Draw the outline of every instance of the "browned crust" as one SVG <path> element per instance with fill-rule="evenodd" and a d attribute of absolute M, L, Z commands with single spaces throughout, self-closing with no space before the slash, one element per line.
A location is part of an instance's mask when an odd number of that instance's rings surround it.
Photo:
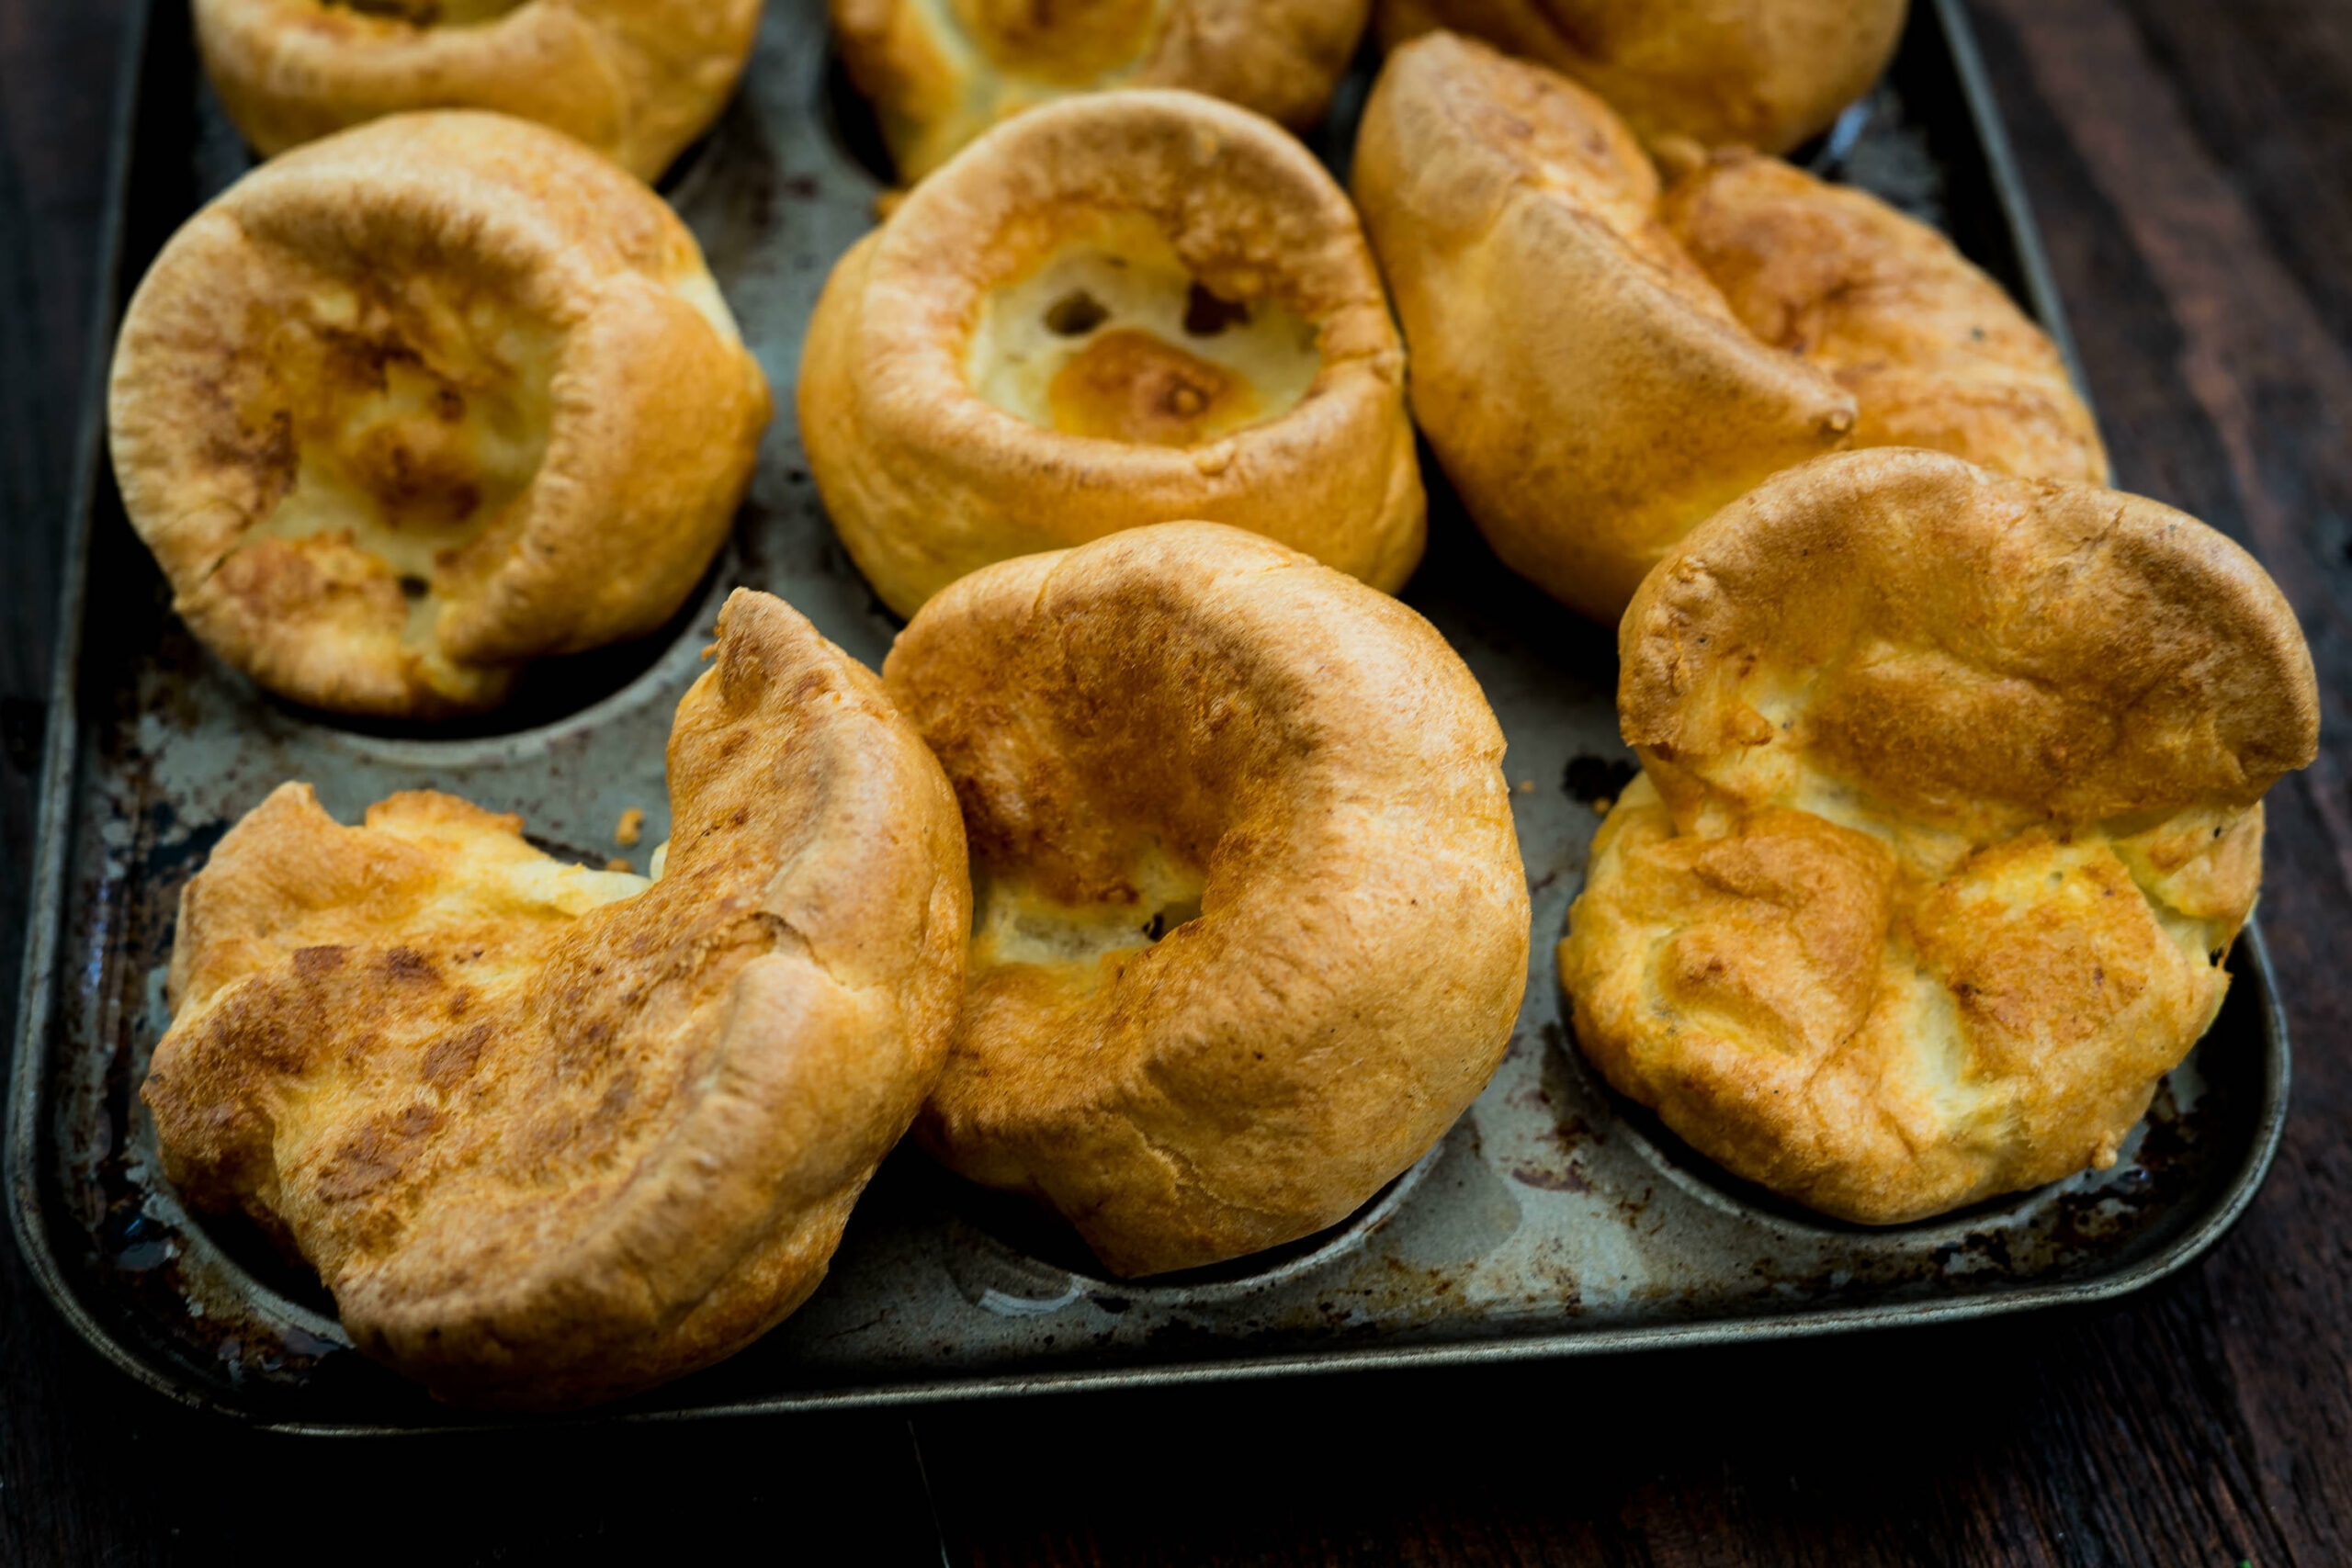
<path fill-rule="evenodd" d="M 317 0 L 194 0 L 198 40 L 207 70 L 233 122 L 265 158 L 378 117 L 418 109 L 474 108 L 507 113 L 562 130 L 650 182 L 712 122 L 731 95 L 756 38 L 762 0 L 527 0 L 494 21 L 470 26 L 423 26 Z"/>
<path fill-rule="evenodd" d="M 1859 413 L 1854 445 L 1915 446 L 1944 451 L 2018 477 L 2108 483 L 2111 471 L 2095 423 L 2052 340 L 1941 234 L 1862 191 L 1827 184 L 1790 164 L 1736 149 L 1702 156 L 1679 148 L 1683 169 L 1662 196 L 1661 220 L 1759 341 L 1806 359 L 1854 396 Z"/>
<path fill-rule="evenodd" d="M 319 1269 L 358 1347 L 453 1401 L 517 1407 L 573 1406 L 641 1389 L 730 1354 L 791 1311 L 820 1280 L 853 1201 L 934 1079 L 959 998 L 970 899 L 961 826 L 946 780 L 876 681 L 778 600 L 738 590 L 722 615 L 715 663 L 682 701 L 669 750 L 674 829 L 664 878 L 635 897 L 569 919 L 500 893 L 484 864 L 520 854 L 519 822 L 424 791 L 372 807 L 367 828 L 338 827 L 304 784 L 284 784 L 227 835 L 183 896 L 169 989 L 175 1014 L 142 1089 L 172 1179 L 201 1208 L 245 1208 Z"/>
<path fill-rule="evenodd" d="M 1709 154 L 1684 141 L 1663 149 L 1677 179 L 1662 193 L 1631 131 L 1599 98 L 1558 74 L 1440 32 L 1394 51 L 1368 103 L 1355 162 L 1354 186 L 1411 348 L 1413 410 L 1473 515 L 1507 565 L 1589 615 L 1614 621 L 1650 567 L 1688 530 L 1776 471 L 1844 446 L 1930 446 L 2022 476 L 2104 481 L 2108 464 L 2095 425 L 2051 341 L 1942 237 L 1863 192 L 1830 186 L 1781 162 L 1738 149 Z"/>
<path fill-rule="evenodd" d="M 1421 556 L 1426 507 L 1403 401 L 1403 358 L 1374 264 L 1345 196 L 1300 144 L 1261 118 L 1193 93 L 1128 91 L 1075 98 L 1035 110 L 1001 127 L 929 179 L 836 266 L 810 323 L 797 394 L 802 433 L 820 491 L 848 550 L 886 603 L 905 615 L 964 572 L 1004 558 L 1064 547 L 1127 527 L 1196 516 L 1278 538 L 1387 592 L 1402 585 Z M 1305 400 L 1285 413 L 1193 448 L 1163 447 L 1087 438 L 1036 427 L 980 400 L 967 382 L 963 359 L 984 294 L 1046 258 L 1064 237 L 1111 213 L 1143 214 L 1159 227 L 1195 278 L 1226 299 L 1269 298 L 1320 327 L 1323 367 Z"/>
<path fill-rule="evenodd" d="M 1779 153 L 1828 127 L 1838 112 L 1870 88 L 1890 60 L 1903 31 L 1907 0 L 1381 0 L 1374 19 L 1381 42 L 1390 49 L 1437 28 L 1453 29 L 1569 75 L 1608 100 L 1645 140 L 1684 135 L 1706 144 L 1739 143 Z"/>
<path fill-rule="evenodd" d="M 1756 715 L 1736 694 L 1757 664 L 1809 672 L 1816 732 L 1789 744 L 1824 751 L 1838 773 L 1907 812 L 1957 823 L 1997 807 L 2080 822 L 2176 809 L 2191 801 L 2245 807 L 2314 755 L 2319 714 L 2311 657 L 2295 617 L 2267 572 L 2237 545 L 2193 518 L 2152 500 L 2094 487 L 2008 479 L 1944 455 L 1896 449 L 1830 457 L 1779 477 L 1692 533 L 1645 584 L 1620 626 L 1620 719 L 1627 742 L 1683 767 L 1752 747 Z"/>
<path fill-rule="evenodd" d="M 929 7 L 913 0 L 831 0 L 834 39 L 853 79 L 875 106 L 903 176 L 910 181 L 926 175 L 998 119 L 1080 87 L 1164 87 L 1195 91 L 1232 102 L 1301 130 L 1319 119 L 1364 28 L 1370 0 L 1159 0 L 1156 18 L 1136 57 L 1086 84 L 1008 76 L 967 39 L 944 39 L 933 33 Z"/>
<path fill-rule="evenodd" d="M 516 662 L 645 634 L 674 612 L 725 538 L 772 407 L 763 375 L 738 339 L 690 234 L 648 188 L 562 135 L 504 116 L 448 111 L 381 119 L 277 159 L 240 181 L 175 234 L 134 295 L 115 350 L 108 434 L 127 513 L 174 584 L 175 606 L 213 649 L 266 687 L 324 709 L 424 716 L 491 706 L 504 697 Z M 398 310 L 411 270 L 443 278 L 554 338 L 546 452 L 526 490 L 472 549 L 429 645 L 405 640 L 406 609 L 390 570 L 351 552 L 348 562 L 272 545 L 238 551 L 295 483 L 292 420 L 311 389 L 290 383 L 268 334 L 327 281 Z"/>
<path fill-rule="evenodd" d="M 1134 1276 L 1204 1264 L 1308 1235 L 1346 1216 L 1438 1140 L 1484 1085 L 1505 1050 L 1524 987 L 1529 905 L 1493 716 L 1470 673 L 1433 628 L 1408 608 L 1272 542 L 1213 525 L 1179 523 L 983 569 L 936 596 L 903 632 L 884 670 L 891 691 L 940 757 L 959 795 L 978 868 L 1030 878 L 1069 897 L 1117 875 L 1125 850 L 1147 840 L 1205 874 L 1200 914 L 1155 944 L 1107 962 L 1092 990 L 1061 991 L 1035 964 L 975 967 L 948 1068 L 917 1128 L 927 1147 L 974 1180 L 1038 1195 L 1067 1216 L 1112 1270 Z"/>
<path fill-rule="evenodd" d="M 1507 565 L 1590 616 L 1613 620 L 1647 569 L 1680 534 L 1776 470 L 1847 443 L 1856 417 L 1853 399 L 1809 365 L 1755 341 L 1656 220 L 1656 178 L 1625 129 L 1598 98 L 1561 77 L 1448 34 L 1419 39 L 1390 55 L 1365 108 L 1351 182 L 1411 352 L 1414 414 L 1480 527 Z"/>
<path fill-rule="evenodd" d="M 2312 662 L 2290 607 L 2252 558 L 2210 528 L 2159 503 L 2093 487 L 2009 479 L 1939 453 L 1892 449 L 1826 457 L 1774 479 L 1684 539 L 1642 587 L 1621 626 L 1620 718 L 1645 769 L 1604 823 L 1558 956 L 1581 1045 L 1613 1084 L 1731 1170 L 1832 1214 L 1875 1224 L 1909 1220 L 2112 1162 L 2155 1089 L 2211 1022 L 2229 979 L 2221 964 L 2259 887 L 2263 792 L 2315 754 L 2318 707 Z"/>

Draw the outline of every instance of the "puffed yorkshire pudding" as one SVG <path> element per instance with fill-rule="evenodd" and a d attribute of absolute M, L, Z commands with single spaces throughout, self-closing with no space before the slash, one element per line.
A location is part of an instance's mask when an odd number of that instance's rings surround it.
<path fill-rule="evenodd" d="M 265 157 L 382 116 L 418 109 L 474 108 L 503 112 L 560 130 L 650 182 L 718 116 L 745 66 L 758 28 L 760 0 L 193 0 L 197 36 L 202 61 L 229 116 L 252 146 Z"/>
<path fill-rule="evenodd" d="M 450 111 L 385 118 L 292 153 L 248 175 L 187 222 L 164 248 L 130 304 L 113 360 L 109 413 L 114 465 L 128 515 L 171 580 L 177 611 L 212 649 L 266 687 L 320 708 L 362 714 L 428 716 L 495 706 L 526 660 L 639 636 L 662 625 L 693 588 L 728 533 L 772 406 L 768 390 L 687 231 L 644 186 L 562 135 L 503 116 Z"/>
<path fill-rule="evenodd" d="M 1436 1142 L 1482 1089 L 1505 1051 L 1525 985 L 1530 904 L 1500 762 L 1504 739 L 1471 673 L 1427 621 L 1396 602 L 1270 541 L 1214 525 L 1179 523 L 983 569 L 943 592 L 908 625 L 885 665 L 885 681 L 955 782 L 971 845 L 976 910 L 964 1012 L 941 1083 L 916 1124 L 919 1141 L 967 1179 L 1040 1198 L 1068 1219 L 1110 1270 L 1131 1277 L 1204 1265 L 1303 1237 L 1345 1218 Z"/>
<path fill-rule="evenodd" d="M 1505 564 L 1596 620 L 1614 621 L 1652 564 L 1685 532 L 1775 471 L 1857 441 L 1933 445 L 2029 477 L 2105 479 L 2107 465 L 2093 425 L 2049 340 L 1939 235 L 1859 191 L 1836 189 L 1769 158 L 1676 150 L 1684 176 L 1665 192 L 1633 133 L 1594 96 L 1557 74 L 1449 34 L 1432 34 L 1392 53 L 1367 105 L 1354 165 L 1355 190 L 1413 354 L 1412 407 L 1466 506 Z"/>
<path fill-rule="evenodd" d="M 321 1274 L 358 1348 L 454 1402 L 515 1408 L 576 1406 L 648 1387 L 731 1354 L 797 1307 L 820 1280 L 853 1202 L 934 1080 L 958 1004 L 969 907 L 961 822 L 941 771 L 874 678 L 776 599 L 738 590 L 722 615 L 715 662 L 682 700 L 668 749 L 674 833 L 660 881 L 558 864 L 522 840 L 519 821 L 430 791 L 397 795 L 368 809 L 364 828 L 337 826 L 304 784 L 283 784 L 226 836 L 183 895 L 168 988 L 174 1017 L 143 1088 L 168 1175 L 198 1207 L 245 1211 Z"/>
<path fill-rule="evenodd" d="M 2179 1063 L 2214 1018 L 2229 978 L 2220 964 L 2256 899 L 2266 789 L 2315 755 L 2318 705 L 2312 662 L 2289 605 L 2253 558 L 2215 531 L 2157 502 L 2094 487 L 2008 479 L 1941 454 L 1894 449 L 1827 457 L 1774 479 L 1683 539 L 1643 585 L 1621 626 L 1620 719 L 1645 768 L 1600 828 L 1558 959 L 1581 1046 L 1611 1083 L 1730 1171 L 1834 1216 L 1873 1224 L 1907 1221 L 2110 1163 L 2164 1075 Z"/>
<path fill-rule="evenodd" d="M 904 180 L 919 180 L 1003 118 L 1065 96 L 1124 86 L 1183 88 L 1231 101 L 1302 130 L 1320 118 L 1365 26 L 1369 0 L 1083 0 L 1048 5 L 1034 0 L 831 0 L 835 39 L 850 76 L 875 105 L 881 130 Z"/>
<path fill-rule="evenodd" d="M 1870 89 L 1894 53 L 1905 20 L 1906 0 L 1381 0 L 1374 21 L 1381 42 L 1390 49 L 1439 28 L 1468 35 L 1568 75 L 1608 101 L 1645 140 L 1683 135 L 1708 144 L 1738 143 L 1779 153 L 1828 127 L 1842 109 Z"/>
<path fill-rule="evenodd" d="M 1073 98 L 1001 125 L 917 188 L 884 226 L 846 253 L 827 284 L 808 329 L 797 400 L 803 437 L 820 491 L 847 549 L 883 600 L 902 615 L 978 566 L 1147 524 L 1204 517 L 1272 536 L 1388 592 L 1401 586 L 1419 560 L 1426 510 L 1403 393 L 1403 358 L 1375 266 L 1347 197 L 1299 143 L 1260 117 L 1192 93 L 1128 91 Z"/>
<path fill-rule="evenodd" d="M 1709 154 L 1687 143 L 1665 149 L 1665 163 L 1675 174 L 1660 203 L 1660 219 L 1754 336 L 1827 374 L 1855 401 L 1857 446 L 1905 446 L 1945 451 L 2012 476 L 2106 484 L 2111 469 L 2097 427 L 2053 344 L 1983 272 L 1962 258 L 1943 235 L 1862 191 L 1827 184 L 1785 163 L 1735 148 Z"/>

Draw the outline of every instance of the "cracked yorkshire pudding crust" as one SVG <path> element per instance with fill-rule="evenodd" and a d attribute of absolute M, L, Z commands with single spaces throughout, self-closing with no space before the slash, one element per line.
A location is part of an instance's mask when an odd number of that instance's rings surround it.
<path fill-rule="evenodd" d="M 208 646 L 266 687 L 323 710 L 424 717 L 496 706 L 523 661 L 648 634 L 675 612 L 726 538 L 772 407 L 767 388 L 684 226 L 641 184 L 560 134 L 503 116 L 449 111 L 390 118 L 305 148 L 252 172 L 181 228 L 156 260 L 128 308 L 112 366 L 108 435 L 126 512 L 172 581 L 175 608 Z"/>
<path fill-rule="evenodd" d="M 1429 623 L 1403 605 L 1272 541 L 1211 524 L 1159 525 L 982 570 L 944 591 L 908 625 L 884 667 L 890 691 L 944 765 L 964 811 L 978 891 L 966 1004 L 947 1067 L 915 1131 L 926 1148 L 971 1180 L 1038 1196 L 1069 1221 L 1110 1270 L 1133 1277 L 1204 1265 L 1297 1239 L 1340 1221 L 1431 1147 L 1487 1083 L 1507 1046 L 1526 983 L 1529 903 L 1493 716 L 1469 671 Z"/>
<path fill-rule="evenodd" d="M 1778 153 L 1826 129 L 1844 107 L 1870 90 L 1893 55 L 1905 25 L 1906 0 L 1382 0 L 1375 13 L 1381 43 L 1392 49 L 1437 28 L 1453 29 L 1570 76 L 1605 99 L 1646 140 L 1684 135 L 1709 145 L 1738 143 Z"/>
<path fill-rule="evenodd" d="M 1827 457 L 1774 479 L 1683 540 L 1643 585 L 1621 626 L 1620 718 L 1645 769 L 1603 823 L 1558 957 L 1580 1044 L 1611 1082 L 1729 1170 L 1833 1215 L 1872 1224 L 1907 1221 L 2110 1163 L 2156 1088 L 2211 1023 L 2228 983 L 2222 963 L 2257 894 L 2264 792 L 2314 755 L 2318 717 L 2313 666 L 2290 609 L 2254 559 L 2210 527 L 2154 502 L 2098 488 L 2006 479 L 1941 454 L 1894 449 Z"/>
<path fill-rule="evenodd" d="M 1043 6 L 1029 0 L 831 0 L 835 40 L 853 80 L 872 101 L 902 178 L 919 180 L 1001 118 L 1069 95 L 1124 86 L 1184 88 L 1236 103 L 1300 130 L 1319 119 L 1365 26 L 1369 0 L 1085 0 Z"/>
<path fill-rule="evenodd" d="M 1387 592 L 1402 586 L 1423 549 L 1426 511 L 1403 394 L 1404 359 L 1374 262 L 1347 197 L 1298 142 L 1264 118 L 1193 93 L 1125 91 L 1072 99 L 1032 111 L 997 129 L 925 182 L 835 266 L 810 322 L 798 390 L 800 425 L 818 487 L 846 547 L 886 604 L 906 615 L 955 579 L 992 561 L 1068 546 L 1136 525 L 1204 517 L 1272 536 Z"/>
<path fill-rule="evenodd" d="M 364 5 L 322 0 L 193 0 L 198 40 L 207 71 L 237 129 L 265 158 L 374 118 L 414 109 L 474 108 L 510 114 L 560 130 L 650 182 L 716 118 L 733 91 L 757 35 L 761 0 L 369 0 Z"/>
<path fill-rule="evenodd" d="M 523 841 L 520 821 L 431 791 L 399 794 L 369 808 L 364 828 L 339 827 L 303 784 L 283 784 L 225 837 L 183 895 L 168 991 L 175 1017 L 144 1081 L 168 1176 L 198 1208 L 243 1210 L 318 1270 L 358 1348 L 454 1402 L 515 1408 L 571 1407 L 633 1393 L 729 1356 L 797 1308 L 820 1280 L 853 1202 L 934 1080 L 960 998 L 969 908 L 963 835 L 952 791 L 879 682 L 778 600 L 739 589 L 722 615 L 714 663 L 681 701 L 668 751 L 674 830 L 660 881 L 558 864 Z"/>
<path fill-rule="evenodd" d="M 1598 97 L 1558 74 L 1442 32 L 1393 52 L 1367 104 L 1353 186 L 1410 346 L 1414 412 L 1476 521 L 1507 565 L 1589 616 L 1614 622 L 1648 569 L 1687 531 L 1774 472 L 1850 444 L 1932 446 L 2026 477 L 2104 480 L 2108 468 L 2093 423 L 2046 336 L 1940 235 L 1861 192 L 1829 186 L 1780 162 L 1738 151 L 1710 156 L 1684 142 L 1666 149 L 1678 180 L 1665 190 L 1633 133 Z"/>

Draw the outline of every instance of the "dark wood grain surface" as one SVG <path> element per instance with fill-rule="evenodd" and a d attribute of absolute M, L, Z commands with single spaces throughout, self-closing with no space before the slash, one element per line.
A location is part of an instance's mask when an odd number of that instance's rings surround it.
<path fill-rule="evenodd" d="M 1976 0 L 1977 21 L 2124 485 L 2189 509 L 2248 544 L 2281 581 L 2311 636 L 2328 706 L 2322 762 L 2273 793 L 2265 915 L 2298 1043 L 2293 1113 L 2273 1177 L 2238 1230 L 2183 1275 L 2113 1307 L 1945 1331 L 1496 1371 L 1334 1379 L 1182 1393 L 978 1405 L 900 1416 L 552 1431 L 519 1438 L 319 1446 L 252 1436 L 182 1413 L 98 1363 L 66 1330 L 0 1243 L 0 1562 L 202 1562 L 261 1551 L 361 1562 L 699 1561 L 723 1545 L 769 1560 L 983 1563 L 1772 1563 L 2352 1564 L 2352 5 L 2317 0 Z M 0 0 L 0 984 L 12 1019 L 60 535 L 68 502 L 119 11 L 112 0 Z"/>

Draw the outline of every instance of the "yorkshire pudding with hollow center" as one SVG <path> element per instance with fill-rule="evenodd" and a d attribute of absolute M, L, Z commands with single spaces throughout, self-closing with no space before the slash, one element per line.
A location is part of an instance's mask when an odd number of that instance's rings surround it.
<path fill-rule="evenodd" d="M 661 626 L 690 592 L 727 536 L 772 407 L 768 390 L 687 231 L 644 186 L 561 134 L 499 115 L 450 112 L 394 117 L 327 140 L 254 170 L 188 221 L 164 249 L 128 308 L 113 362 L 108 421 L 115 468 L 129 517 L 170 579 L 177 610 L 207 645 L 264 686 L 312 706 L 363 715 L 431 716 L 496 706 L 526 660 L 637 637 Z"/>
<path fill-rule="evenodd" d="M 552 127 L 594 148 L 646 181 L 656 179 L 723 109 L 749 57 L 760 20 L 761 0 L 193 0 L 198 40 L 204 65 L 232 122 L 264 157 L 379 117 L 419 109 L 473 108 L 503 112 Z"/>
<path fill-rule="evenodd" d="M 1413 410 L 1473 516 L 1507 565 L 1593 618 L 1613 622 L 1651 565 L 1691 527 L 1776 471 L 1855 442 L 1929 445 L 2026 477 L 2104 480 L 2108 468 L 2094 426 L 2048 339 L 1941 236 L 1859 191 L 1832 187 L 1772 159 L 1670 149 L 1682 175 L 1666 191 L 1631 131 L 1597 97 L 1561 76 L 1445 33 L 1408 43 L 1391 55 L 1368 104 L 1356 155 L 1354 186 L 1412 352 Z"/>
<path fill-rule="evenodd" d="M 1029 1193 L 1058 1211 L 1116 1275 L 1141 1276 L 1214 1263 L 1306 1236 L 1346 1218 L 1433 1145 L 1484 1087 L 1505 1051 L 1525 985 L 1529 905 L 1494 718 L 1473 676 L 1430 625 L 1402 604 L 1270 541 L 1215 525 L 1177 523 L 983 569 L 935 596 L 903 631 L 885 666 L 885 681 L 955 783 L 971 850 L 976 906 L 965 1007 L 943 1079 L 917 1124 L 917 1137 L 953 1170 L 990 1187 Z"/>
<path fill-rule="evenodd" d="M 1735 142 L 1778 153 L 1828 128 L 1841 109 L 1871 89 L 1894 51 L 1905 20 L 1906 0 L 1382 0 L 1375 16 L 1382 44 L 1392 49 L 1437 28 L 1452 29 L 1566 74 L 1605 99 L 1645 140 L 1682 135 L 1710 145 Z"/>
<path fill-rule="evenodd" d="M 1897 449 L 1826 457 L 1776 478 L 1686 537 L 1645 581 L 1621 626 L 1620 720 L 1645 768 L 1600 828 L 1558 960 L 1580 1044 L 1611 1084 L 1735 1174 L 1839 1218 L 1876 1224 L 1908 1221 L 2110 1164 L 2155 1089 L 2215 1018 L 2229 978 L 2221 965 L 2259 887 L 2263 793 L 2315 755 L 2318 704 L 2312 661 L 2289 605 L 2253 558 L 2215 531 L 2157 502 L 2094 487 L 2008 479 L 1941 454 Z"/>
<path fill-rule="evenodd" d="M 969 908 L 964 843 L 954 797 L 937 765 L 873 677 L 777 600 L 739 589 L 724 609 L 712 667 L 681 701 L 668 750 L 674 832 L 659 881 L 559 864 L 523 840 L 519 821 L 430 791 L 397 795 L 369 808 L 364 828 L 339 827 L 304 784 L 284 784 L 229 832 L 183 895 L 168 985 L 173 1017 L 142 1089 L 170 1178 L 198 1208 L 243 1211 L 319 1272 L 358 1348 L 454 1402 L 519 1408 L 575 1406 L 646 1388 L 730 1355 L 797 1308 L 820 1282 L 854 1200 L 934 1080 L 958 1005 Z"/>
<path fill-rule="evenodd" d="M 919 180 L 1003 118 L 1062 96 L 1126 86 L 1189 89 L 1238 104 L 1300 130 L 1319 119 L 1364 28 L 1369 0 L 831 0 L 835 39 L 850 76 L 875 105 L 882 132 L 904 180 Z"/>
<path fill-rule="evenodd" d="M 1054 549 L 1140 525 L 1204 517 L 1269 536 L 1387 592 L 1401 586 L 1419 560 L 1425 503 L 1403 396 L 1403 358 L 1375 265 L 1347 197 L 1298 142 L 1260 117 L 1192 93 L 1127 91 L 1069 99 L 1003 124 L 924 183 L 835 266 L 808 328 L 798 395 L 801 432 L 820 492 L 849 552 L 885 602 L 904 615 L 963 574 L 1005 558 Z"/>

